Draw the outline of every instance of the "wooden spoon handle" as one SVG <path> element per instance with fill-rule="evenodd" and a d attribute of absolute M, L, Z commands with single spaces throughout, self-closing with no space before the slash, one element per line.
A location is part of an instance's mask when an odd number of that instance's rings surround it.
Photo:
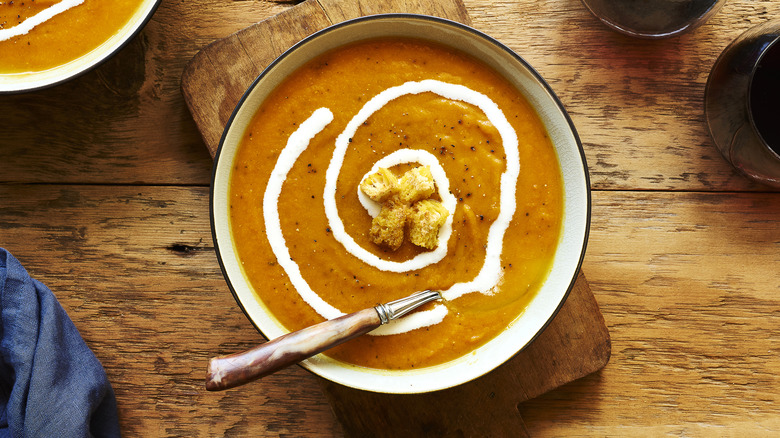
<path fill-rule="evenodd" d="M 222 390 L 241 385 L 270 374 L 375 329 L 382 324 L 376 308 L 369 308 L 287 334 L 246 351 L 226 356 L 212 358 L 209 363 L 206 381 L 206 389 L 210 391 Z"/>

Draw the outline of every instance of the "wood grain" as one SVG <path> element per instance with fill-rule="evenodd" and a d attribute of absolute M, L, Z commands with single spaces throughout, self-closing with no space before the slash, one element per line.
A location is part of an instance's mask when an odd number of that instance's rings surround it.
<path fill-rule="evenodd" d="M 746 194 L 596 192 L 589 251 L 584 266 L 612 334 L 613 356 L 610 365 L 599 373 L 566 386 L 564 390 L 546 394 L 519 407 L 532 436 L 591 435 L 603 436 L 660 435 L 695 436 L 768 436 L 780 434 L 780 397 L 778 375 L 780 360 L 776 348 L 780 339 L 780 271 L 780 206 L 778 193 Z"/>
<path fill-rule="evenodd" d="M 520 404 L 518 411 L 530 436 L 592 435 L 601 436 L 653 435 L 762 436 L 780 434 L 780 357 L 775 353 L 780 331 L 780 277 L 776 269 L 780 260 L 780 205 L 777 193 L 686 193 L 600 191 L 594 192 L 594 221 L 584 267 L 610 330 L 612 346 L 610 364 L 598 372 Z M 216 351 L 241 351 L 262 339 L 239 311 L 224 283 L 210 243 L 207 187 L 143 187 L 43 185 L 0 185 L 0 240 L 34 276 L 52 289 L 106 369 L 118 397 L 122 432 L 127 436 L 339 436 L 343 434 L 313 376 L 296 366 L 244 387 L 217 394 L 205 392 L 202 381 L 208 358 Z M 487 392 L 467 404 L 479 403 L 492 395 Z M 492 397 L 507 396 L 499 390 Z"/>
<path fill-rule="evenodd" d="M 314 0 L 310 0 L 277 15 L 271 20 L 266 20 L 213 43 L 196 54 L 184 70 L 182 78 L 182 92 L 211 156 L 215 156 L 223 130 L 238 101 L 255 78 L 276 58 L 301 39 L 331 24 L 321 7 Z M 203 99 L 204 90 L 209 90 L 209 98 Z M 240 59 L 248 62 L 235 62 Z"/>
<path fill-rule="evenodd" d="M 646 41 L 625 37 L 607 29 L 577 0 L 522 0 L 507 2 L 464 0 L 474 27 L 502 41 L 530 62 L 551 85 L 569 111 L 585 145 L 594 189 L 711 191 L 766 190 L 743 179 L 720 156 L 709 137 L 703 118 L 703 86 L 717 55 L 743 30 L 780 14 L 780 2 L 772 0 L 729 0 L 712 19 L 692 32 L 670 40 Z M 289 4 L 260 1 L 193 0 L 185 2 L 163 2 L 146 29 L 112 60 L 85 76 L 53 89 L 0 99 L 0 133 L 0 162 L 5 163 L 0 181 L 147 184 L 208 184 L 211 163 L 182 97 L 180 82 L 186 63 L 204 46 L 294 6 Z"/>
<path fill-rule="evenodd" d="M 780 15 L 780 2 L 773 0 L 731 0 L 703 26 L 678 38 L 654 42 L 630 39 L 610 31 L 591 16 L 579 0 L 463 0 L 473 25 L 515 49 L 547 79 L 570 113 L 583 140 L 594 186 L 592 230 L 584 270 L 611 333 L 612 357 L 605 369 L 523 403 L 517 409 L 530 436 L 775 436 L 780 434 L 780 365 L 776 348 L 780 331 L 778 259 L 780 252 L 780 194 L 746 182 L 720 158 L 703 125 L 702 96 L 709 69 L 725 46 L 747 28 Z M 289 2 L 192 0 L 163 3 L 142 34 L 109 62 L 83 77 L 49 90 L 0 99 L 0 244 L 18 257 L 33 276 L 51 287 L 104 365 L 118 395 L 121 428 L 125 436 L 298 436 L 327 437 L 344 435 L 312 375 L 295 366 L 246 387 L 208 395 L 201 385 L 207 359 L 215 352 L 245 350 L 261 340 L 229 295 L 213 252 L 208 220 L 208 186 L 212 162 L 181 95 L 180 82 L 187 61 L 208 44 L 293 7 Z"/>
<path fill-rule="evenodd" d="M 610 30 L 591 15 L 580 1 L 551 1 L 533 2 L 467 2 L 476 28 L 487 32 L 506 44 L 530 62 L 550 84 L 572 117 L 585 147 L 593 188 L 606 190 L 627 189 L 718 191 L 725 190 L 767 190 L 740 177 L 722 158 L 709 137 L 703 113 L 704 88 L 711 68 L 720 52 L 735 38 L 750 27 L 780 15 L 780 3 L 772 0 L 754 1 L 728 1 L 713 17 L 700 27 L 679 37 L 654 41 L 631 38 Z"/>
<path fill-rule="evenodd" d="M 213 250 L 208 213 L 208 188 L 45 185 L 0 185 L 0 243 L 23 263 L 30 274 L 50 287 L 104 367 L 117 395 L 121 429 L 124 436 L 269 436 L 289 434 L 297 436 L 337 436 L 340 430 L 313 376 L 299 367 L 289 368 L 252 385 L 215 394 L 206 392 L 203 381 L 209 358 L 218 352 L 244 351 L 264 340 L 239 310 L 224 281 Z"/>
<path fill-rule="evenodd" d="M 331 0 L 317 0 L 325 11 L 331 22 L 335 23 L 368 15 L 387 13 L 422 13 L 451 20 L 470 25 L 471 19 L 463 3 L 458 0 L 439 0 L 435 1 L 417 0 L 399 0 L 381 1 L 359 0 L 353 1 Z"/>

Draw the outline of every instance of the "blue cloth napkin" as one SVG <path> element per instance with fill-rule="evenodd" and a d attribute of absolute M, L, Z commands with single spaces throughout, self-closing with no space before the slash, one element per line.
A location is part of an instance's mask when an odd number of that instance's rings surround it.
<path fill-rule="evenodd" d="M 30 277 L 18 260 L 0 247 L 0 437 L 115 437 L 120 436 L 115 395 L 100 363 L 85 343 L 74 325 L 52 293 L 46 286 Z"/>

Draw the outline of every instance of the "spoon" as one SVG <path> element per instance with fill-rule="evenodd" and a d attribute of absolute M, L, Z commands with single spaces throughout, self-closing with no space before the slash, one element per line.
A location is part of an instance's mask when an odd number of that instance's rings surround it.
<path fill-rule="evenodd" d="M 378 327 L 402 316 L 429 302 L 441 299 L 441 292 L 428 290 L 397 300 L 336 318 L 284 335 L 246 351 L 225 356 L 212 358 L 209 363 L 206 380 L 206 389 L 210 391 L 229 389 L 266 376 L 366 333 Z"/>

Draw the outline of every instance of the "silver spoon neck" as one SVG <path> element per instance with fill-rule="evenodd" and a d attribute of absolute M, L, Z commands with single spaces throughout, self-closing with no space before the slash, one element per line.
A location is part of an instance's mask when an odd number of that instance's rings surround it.
<path fill-rule="evenodd" d="M 441 299 L 441 292 L 428 290 L 422 291 L 401 299 L 378 305 L 375 308 L 380 318 L 381 324 L 386 324 L 390 321 L 401 317 L 407 314 L 421 306 L 429 302 Z"/>

